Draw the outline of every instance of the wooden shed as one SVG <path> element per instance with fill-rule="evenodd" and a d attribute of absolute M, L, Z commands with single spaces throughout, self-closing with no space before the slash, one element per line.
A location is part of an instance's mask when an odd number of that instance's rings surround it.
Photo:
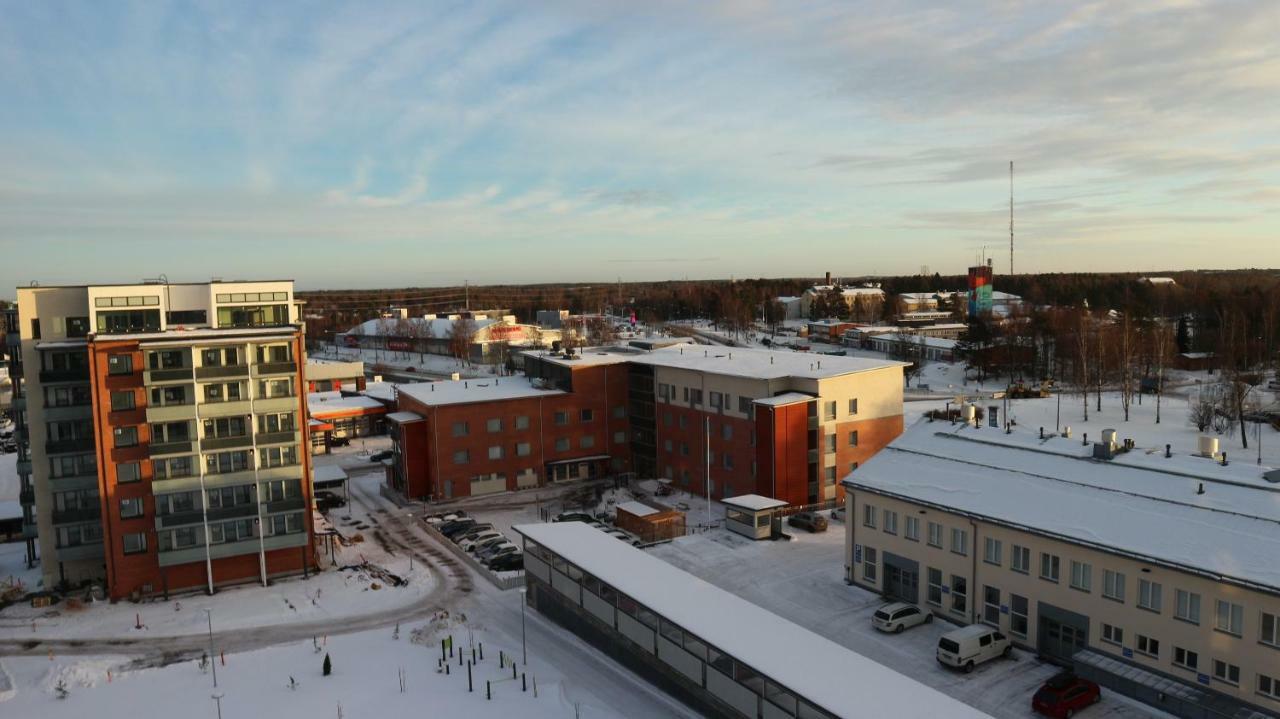
<path fill-rule="evenodd" d="M 645 544 L 670 540 L 685 533 L 685 516 L 683 512 L 674 508 L 643 501 L 629 501 L 617 505 L 615 523 L 618 528 L 636 535 Z"/>

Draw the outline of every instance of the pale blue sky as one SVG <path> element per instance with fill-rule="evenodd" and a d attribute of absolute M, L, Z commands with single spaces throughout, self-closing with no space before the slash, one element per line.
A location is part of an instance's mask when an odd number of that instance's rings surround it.
<path fill-rule="evenodd" d="M 1253 2 L 774 2 L 193 3 L 0 1 L 0 283 L 128 281 L 165 272 L 172 280 L 293 276 L 303 288 L 747 276 L 936 272 L 960 273 L 986 245 L 1007 271 L 1007 162 L 1017 161 L 1019 271 L 1280 266 L 1280 2 Z"/>

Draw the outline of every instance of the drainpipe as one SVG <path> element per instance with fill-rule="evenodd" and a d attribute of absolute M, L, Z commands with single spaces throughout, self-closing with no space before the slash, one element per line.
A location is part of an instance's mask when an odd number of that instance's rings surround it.
<path fill-rule="evenodd" d="M 856 493 L 846 488 L 846 513 L 845 517 L 846 535 L 846 572 L 846 585 L 853 585 L 854 569 L 853 554 L 856 541 L 856 529 L 855 514 L 853 510 L 856 506 Z"/>
<path fill-rule="evenodd" d="M 262 510 L 263 499 L 260 478 L 260 471 L 259 456 L 256 441 L 256 422 L 258 418 L 255 409 L 257 389 L 251 379 L 250 384 L 250 408 L 251 458 L 254 464 L 254 474 L 255 500 L 257 512 L 260 576 L 262 586 L 267 587 L 267 574 L 265 556 L 265 542 L 264 535 L 266 528 Z M 310 477 L 305 477 L 303 481 L 310 481 Z M 300 392 L 304 387 L 298 386 Z M 309 446 L 303 450 L 309 451 Z M 301 386 L 301 379 L 297 382 Z"/>
<path fill-rule="evenodd" d="M 976 612 L 979 583 L 977 573 L 978 562 L 977 558 L 978 536 L 978 531 L 976 523 L 972 518 L 969 522 L 971 526 L 974 541 L 971 553 L 971 581 L 969 609 L 969 624 L 976 623 Z"/>
<path fill-rule="evenodd" d="M 207 493 L 204 478 L 204 468 L 201 467 L 199 476 L 202 513 L 202 525 L 204 536 L 205 557 L 206 561 L 207 589 L 209 595 L 214 595 L 214 588 L 212 572 L 210 536 L 207 509 Z M 200 404 L 197 397 L 194 407 L 195 411 L 196 431 L 197 437 L 196 442 L 198 446 L 201 439 L 202 423 L 200 416 Z"/>

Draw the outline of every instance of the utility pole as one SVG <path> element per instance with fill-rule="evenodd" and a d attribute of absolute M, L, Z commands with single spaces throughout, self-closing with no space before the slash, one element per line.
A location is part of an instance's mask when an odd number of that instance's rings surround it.
<path fill-rule="evenodd" d="M 469 281 L 464 279 L 464 297 L 465 309 L 469 311 L 470 310 L 469 301 Z"/>
<path fill-rule="evenodd" d="M 1010 240 L 1010 276 L 1014 275 L 1014 225 L 1013 202 L 1013 180 L 1014 164 L 1012 159 L 1009 164 L 1010 198 L 1010 218 L 1009 222 Z"/>
<path fill-rule="evenodd" d="M 710 437 L 710 417 L 708 416 L 704 419 L 705 442 L 705 457 L 707 513 L 707 521 L 709 526 L 712 520 L 712 508 L 711 504 L 712 494 L 710 474 L 711 470 Z"/>

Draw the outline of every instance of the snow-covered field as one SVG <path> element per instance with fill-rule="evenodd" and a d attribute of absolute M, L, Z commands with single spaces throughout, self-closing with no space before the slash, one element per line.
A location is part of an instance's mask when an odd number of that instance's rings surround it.
<path fill-rule="evenodd" d="M 327 346 L 321 350 L 311 353 L 312 357 L 345 361 L 364 361 L 366 369 L 373 370 L 377 364 L 385 367 L 385 372 L 401 374 L 409 372 L 435 378 L 448 377 L 455 372 L 464 378 L 484 377 L 505 372 L 505 368 L 461 362 L 454 357 L 379 349 L 368 349 Z"/>

